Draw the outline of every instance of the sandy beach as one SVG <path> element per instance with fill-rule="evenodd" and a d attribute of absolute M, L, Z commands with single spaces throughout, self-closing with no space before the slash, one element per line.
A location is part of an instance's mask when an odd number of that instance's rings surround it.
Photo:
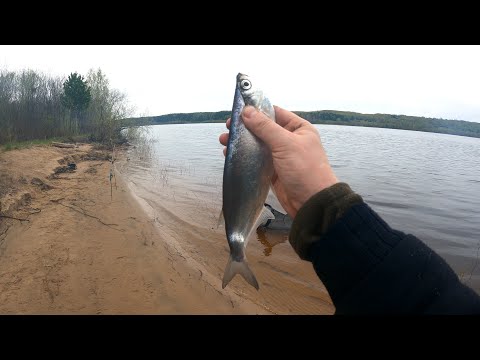
<path fill-rule="evenodd" d="M 201 262 L 173 236 L 176 224 L 165 222 L 159 228 L 157 219 L 146 211 L 119 172 L 115 170 L 112 193 L 109 179 L 111 164 L 106 158 L 110 153 L 93 150 L 91 145 L 81 145 L 73 149 L 40 146 L 0 153 L 0 187 L 1 214 L 8 217 L 0 217 L 0 314 L 278 314 L 297 313 L 332 314 L 334 310 L 327 292 L 307 288 L 295 298 L 287 299 L 282 287 L 263 288 L 257 293 L 239 280 L 222 290 L 220 275 L 209 270 L 207 257 L 229 256 L 226 241 L 213 254 L 202 254 L 205 261 Z M 77 169 L 71 172 L 63 172 L 69 162 L 76 162 Z M 318 282 L 312 270 L 309 279 Z M 299 261 L 306 269 L 312 265 Z M 118 163 L 124 161 L 120 151 Z M 269 282 L 275 286 L 275 278 Z"/>

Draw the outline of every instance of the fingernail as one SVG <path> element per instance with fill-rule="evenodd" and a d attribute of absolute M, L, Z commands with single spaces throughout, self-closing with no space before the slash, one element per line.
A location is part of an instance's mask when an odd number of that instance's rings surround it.
<path fill-rule="evenodd" d="M 248 118 L 253 116 L 256 112 L 256 109 L 252 106 L 246 106 L 243 110 L 242 114 L 243 116 Z"/>

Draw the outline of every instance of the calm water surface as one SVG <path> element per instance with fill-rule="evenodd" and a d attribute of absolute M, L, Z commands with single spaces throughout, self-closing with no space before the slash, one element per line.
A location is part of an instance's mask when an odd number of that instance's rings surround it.
<path fill-rule="evenodd" d="M 480 139 L 448 135 L 398 130 L 327 125 L 315 125 L 318 129 L 333 168 L 340 180 L 348 183 L 376 211 L 394 228 L 417 236 L 446 258 L 464 281 L 479 291 L 480 287 L 480 268 L 477 264 L 480 242 Z M 148 135 L 151 140 L 148 149 L 140 146 L 130 151 L 128 166 L 123 169 L 134 185 L 133 189 L 139 196 L 149 199 L 153 207 L 168 198 L 178 207 L 196 204 L 195 211 L 179 211 L 177 215 L 193 227 L 198 226 L 213 227 L 220 213 L 224 159 L 218 137 L 226 129 L 224 124 L 177 124 L 148 127 Z M 258 239 L 265 247 L 264 256 L 272 256 L 272 248 L 280 243 L 287 247 L 286 234 L 264 238 L 264 234 L 259 234 Z M 276 200 L 270 194 L 269 201 L 278 207 Z M 301 261 L 290 254 L 290 258 L 283 261 Z"/>

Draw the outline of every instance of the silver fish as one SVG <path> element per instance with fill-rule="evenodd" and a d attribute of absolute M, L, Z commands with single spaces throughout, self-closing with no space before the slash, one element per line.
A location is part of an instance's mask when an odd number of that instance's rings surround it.
<path fill-rule="evenodd" d="M 230 249 L 230 256 L 223 276 L 222 289 L 226 286 L 237 273 L 241 274 L 247 282 L 258 290 L 259 286 L 255 276 L 247 264 L 245 252 L 249 237 L 256 232 L 257 227 L 268 219 L 274 219 L 273 215 L 264 205 L 270 186 L 273 173 L 273 166 L 271 153 L 268 147 L 245 127 L 241 116 L 244 106 L 251 105 L 264 113 L 275 122 L 275 112 L 273 106 L 263 92 L 253 84 L 249 76 L 239 73 L 236 79 L 236 86 L 231 118 L 230 131 L 225 160 L 223 180 L 223 205 L 222 209 L 225 222 L 226 235 Z"/>

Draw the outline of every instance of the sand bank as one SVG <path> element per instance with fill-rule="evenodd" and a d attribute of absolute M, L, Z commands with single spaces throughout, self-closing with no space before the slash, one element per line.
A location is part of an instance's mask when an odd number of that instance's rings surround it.
<path fill-rule="evenodd" d="M 246 294 L 252 291 L 236 284 L 223 289 L 217 273 L 212 273 L 207 265 L 209 256 L 218 258 L 218 252 L 227 260 L 226 241 L 216 253 L 202 255 L 204 264 L 183 247 L 172 234 L 176 225 L 163 222 L 161 227 L 131 191 L 127 183 L 116 170 L 112 195 L 109 178 L 111 163 L 100 154 L 93 152 L 89 144 L 74 149 L 47 147 L 37 147 L 0 153 L 0 189 L 1 213 L 18 219 L 0 218 L 0 314 L 264 314 L 301 313 L 332 314 L 334 309 L 326 291 L 299 292 L 297 299 L 284 301 L 288 304 L 302 303 L 303 297 L 309 297 L 315 307 L 291 307 L 291 312 L 281 305 L 286 292 L 276 287 L 273 279 L 267 296 L 262 296 L 262 288 L 258 294 Z M 72 172 L 65 172 L 60 168 L 73 160 L 78 167 Z"/>

